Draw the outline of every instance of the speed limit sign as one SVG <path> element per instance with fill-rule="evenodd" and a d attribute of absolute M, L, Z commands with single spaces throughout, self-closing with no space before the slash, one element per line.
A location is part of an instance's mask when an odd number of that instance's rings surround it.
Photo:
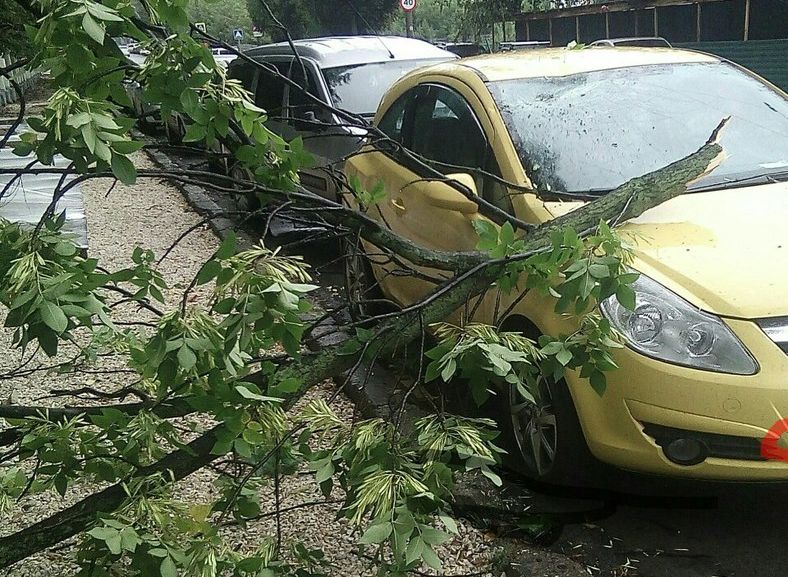
<path fill-rule="evenodd" d="M 417 0 L 400 0 L 400 5 L 401 7 L 405 12 L 409 12 L 414 10 L 415 9 L 417 4 Z"/>

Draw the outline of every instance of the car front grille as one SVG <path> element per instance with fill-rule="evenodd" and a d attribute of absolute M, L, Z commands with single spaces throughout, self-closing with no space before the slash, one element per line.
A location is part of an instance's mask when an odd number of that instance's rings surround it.
<path fill-rule="evenodd" d="M 770 339 L 777 344 L 780 349 L 788 355 L 788 317 L 777 317 L 757 320 L 757 323 Z"/>
<path fill-rule="evenodd" d="M 672 442 L 678 439 L 693 439 L 702 443 L 707 448 L 707 456 L 728 459 L 759 461 L 767 460 L 761 455 L 761 438 L 748 437 L 718 434 L 686 430 L 659 425 L 651 423 L 642 422 L 644 433 L 653 439 L 663 450 Z"/>

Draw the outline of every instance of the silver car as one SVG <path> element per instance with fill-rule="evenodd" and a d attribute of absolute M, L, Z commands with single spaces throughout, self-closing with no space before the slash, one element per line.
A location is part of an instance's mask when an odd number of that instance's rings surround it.
<path fill-rule="evenodd" d="M 366 121 L 372 119 L 384 94 L 397 80 L 414 69 L 458 57 L 454 54 L 421 40 L 389 36 L 351 36 L 298 40 L 294 42 L 299 59 L 295 57 L 288 42 L 256 47 L 245 54 L 253 59 L 275 68 L 281 75 L 289 78 L 322 102 L 351 113 Z M 362 124 L 356 126 L 316 103 L 301 92 L 243 59 L 236 59 L 229 66 L 229 76 L 239 79 L 254 96 L 256 105 L 268 112 L 269 128 L 289 141 L 298 136 L 303 137 L 306 150 L 315 158 L 318 167 L 331 167 L 359 148 L 366 133 Z M 316 193 L 332 198 L 336 196 L 334 185 L 325 170 L 311 169 L 301 172 L 302 184 Z"/>

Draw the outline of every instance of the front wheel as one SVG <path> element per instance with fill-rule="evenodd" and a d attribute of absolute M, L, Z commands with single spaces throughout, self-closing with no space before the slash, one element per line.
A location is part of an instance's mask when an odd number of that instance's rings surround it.
<path fill-rule="evenodd" d="M 590 479 L 595 466 L 595 460 L 588 449 L 567 384 L 563 380 L 556 382 L 542 378 L 534 402 L 522 398 L 515 387 L 509 387 L 503 397 L 506 405 L 502 415 L 505 443 L 509 452 L 509 464 L 515 470 L 536 481 L 548 484 L 573 485 L 583 485 Z"/>
<path fill-rule="evenodd" d="M 349 312 L 353 321 L 359 322 L 370 319 L 375 313 L 374 301 L 380 301 L 383 296 L 366 255 L 359 240 L 347 240 L 343 242 L 344 260 L 344 277 L 346 294 L 349 305 Z"/>

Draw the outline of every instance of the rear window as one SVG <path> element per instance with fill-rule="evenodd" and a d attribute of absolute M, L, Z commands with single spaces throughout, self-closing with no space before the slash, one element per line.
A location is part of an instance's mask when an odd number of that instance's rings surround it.
<path fill-rule="evenodd" d="M 363 64 L 323 69 L 323 73 L 331 94 L 334 106 L 359 115 L 373 116 L 385 92 L 398 80 L 407 73 L 417 68 L 444 61 L 447 59 L 422 59 L 418 60 L 399 60 L 377 63 Z"/>

